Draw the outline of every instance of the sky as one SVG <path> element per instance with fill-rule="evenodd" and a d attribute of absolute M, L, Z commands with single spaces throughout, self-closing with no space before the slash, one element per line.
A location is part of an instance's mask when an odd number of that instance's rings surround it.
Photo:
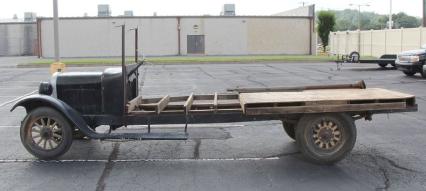
<path fill-rule="evenodd" d="M 112 16 L 122 15 L 125 10 L 133 10 L 135 16 L 149 16 L 156 12 L 158 16 L 171 15 L 219 15 L 223 4 L 230 3 L 236 4 L 236 15 L 269 15 L 302 6 L 303 1 L 307 4 L 316 4 L 316 10 L 323 10 L 331 9 L 342 10 L 348 8 L 354 8 L 348 4 L 364 4 L 369 3 L 370 7 L 362 7 L 362 11 L 369 11 L 384 14 L 389 14 L 389 6 L 390 0 L 296 0 L 202 0 L 59 0 L 59 16 L 63 17 L 78 16 L 82 16 L 86 13 L 90 16 L 97 16 L 97 4 L 109 4 L 112 11 Z M 0 19 L 5 19 L 12 18 L 15 13 L 19 18 L 23 18 L 24 12 L 35 12 L 37 16 L 52 17 L 52 0 L 0 0 Z M 410 15 L 421 17 L 422 13 L 422 0 L 392 0 L 393 6 L 392 12 L 395 13 L 403 11 Z"/>

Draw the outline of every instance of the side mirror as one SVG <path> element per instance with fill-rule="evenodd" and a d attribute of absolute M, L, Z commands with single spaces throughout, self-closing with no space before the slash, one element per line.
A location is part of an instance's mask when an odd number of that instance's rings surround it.
<path fill-rule="evenodd" d="M 426 44 L 423 44 L 421 47 L 422 49 L 426 49 Z"/>
<path fill-rule="evenodd" d="M 424 63 L 423 67 L 422 71 L 423 69 L 423 74 L 426 74 L 426 63 L 425 65 Z"/>

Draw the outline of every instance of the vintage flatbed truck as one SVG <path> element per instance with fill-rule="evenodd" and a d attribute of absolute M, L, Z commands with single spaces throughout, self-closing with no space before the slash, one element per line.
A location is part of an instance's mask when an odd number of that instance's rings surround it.
<path fill-rule="evenodd" d="M 70 148 L 76 132 L 92 139 L 110 140 L 117 139 L 148 140 L 188 140 L 187 125 L 191 123 L 223 123 L 249 121 L 282 120 L 285 131 L 296 143 L 302 154 L 310 161 L 321 164 L 332 164 L 344 158 L 353 148 L 356 138 L 355 120 L 364 118 L 370 121 L 373 114 L 384 113 L 417 111 L 415 96 L 388 90 L 376 88 L 366 88 L 363 81 L 353 84 L 346 84 L 281 88 L 241 88 L 231 89 L 226 93 L 214 93 L 206 95 L 199 95 L 193 94 L 175 97 L 167 96 L 156 98 L 145 98 L 138 94 L 139 68 L 144 62 L 139 62 L 129 65 L 125 65 L 123 47 L 122 68 L 109 68 L 101 72 L 81 72 L 55 73 L 49 82 L 41 82 L 39 89 L 39 94 L 28 96 L 19 101 L 12 107 L 11 111 L 20 106 L 25 107 L 27 114 L 21 123 L 20 134 L 23 145 L 31 154 L 41 159 L 54 159 L 64 154 Z M 151 124 L 182 124 L 183 131 L 179 133 L 159 133 L 151 132 Z M 119 133 L 113 131 L 126 125 L 147 125 L 147 132 Z M 110 127 L 108 132 L 102 133 L 96 131 L 97 126 L 106 125 Z"/>

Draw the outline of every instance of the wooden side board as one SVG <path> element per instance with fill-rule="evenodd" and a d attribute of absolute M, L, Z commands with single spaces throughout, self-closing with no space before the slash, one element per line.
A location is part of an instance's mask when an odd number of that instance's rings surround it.
<path fill-rule="evenodd" d="M 192 93 L 188 96 L 182 96 L 174 97 L 166 96 L 162 98 L 152 98 L 144 99 L 140 98 L 140 100 L 133 100 L 128 103 L 128 105 L 131 109 L 127 113 L 138 115 L 145 115 L 172 114 L 170 113 L 188 115 L 193 112 L 198 113 L 215 113 L 242 112 L 238 94 L 218 94 L 196 95 Z"/>
<path fill-rule="evenodd" d="M 345 112 L 366 111 L 370 111 L 393 110 L 401 110 L 406 108 L 406 102 L 397 102 L 395 103 L 380 103 L 362 104 L 358 104 L 350 105 L 352 104 L 338 105 L 327 105 L 305 106 L 300 106 L 278 107 L 266 107 L 250 108 L 246 108 L 245 113 L 247 115 L 259 115 L 286 114 L 309 113 L 316 113 L 339 112 Z"/>

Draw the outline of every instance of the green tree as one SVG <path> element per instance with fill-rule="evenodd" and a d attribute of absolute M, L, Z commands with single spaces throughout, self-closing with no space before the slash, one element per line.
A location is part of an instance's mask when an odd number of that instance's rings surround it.
<path fill-rule="evenodd" d="M 402 28 L 400 27 L 407 28 L 412 28 L 419 27 L 421 23 L 419 22 L 422 21 L 418 18 L 411 16 L 410 16 L 403 12 L 399 12 L 401 13 L 395 14 L 392 16 L 395 23 L 394 27 L 397 28 Z"/>
<path fill-rule="evenodd" d="M 336 21 L 336 25 L 334 29 L 338 31 L 354 30 L 358 30 L 358 10 L 345 9 L 340 11 L 337 10 L 331 11 L 335 13 Z M 375 30 L 387 28 L 388 19 L 388 15 L 382 15 L 372 12 L 361 12 L 361 29 L 366 30 L 375 29 Z M 408 28 L 419 27 L 421 24 L 421 19 L 416 17 L 410 16 L 403 12 L 397 14 L 393 14 L 392 19 L 394 23 L 394 28 L 402 28 L 400 27 Z"/>
<path fill-rule="evenodd" d="M 317 21 L 318 27 L 318 33 L 323 45 L 324 51 L 326 51 L 326 48 L 328 44 L 329 39 L 329 35 L 330 33 L 334 28 L 336 22 L 335 19 L 335 15 L 333 12 L 329 11 L 320 11 L 318 14 L 318 23 Z"/>

